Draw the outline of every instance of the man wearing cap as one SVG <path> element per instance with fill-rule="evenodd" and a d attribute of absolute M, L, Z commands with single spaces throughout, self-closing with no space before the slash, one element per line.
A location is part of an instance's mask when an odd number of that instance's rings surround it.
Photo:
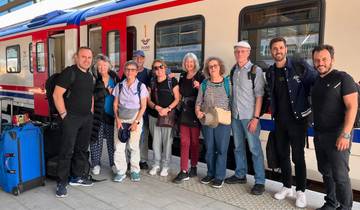
<path fill-rule="evenodd" d="M 260 67 L 254 65 L 249 59 L 251 47 L 247 41 L 241 41 L 234 45 L 234 54 L 236 61 L 233 71 L 231 81 L 233 85 L 232 114 L 232 123 L 231 123 L 235 148 L 234 153 L 236 165 L 235 174 L 225 180 L 226 183 L 231 184 L 239 183 L 243 184 L 247 181 L 246 177 L 247 171 L 246 146 L 245 140 L 247 140 L 252 157 L 255 174 L 255 184 L 251 190 L 251 193 L 255 195 L 259 195 L 263 194 L 265 187 L 264 157 L 259 137 L 261 128 L 259 123 L 262 100 L 264 93 L 265 78 Z M 250 74 L 255 70 L 256 72 L 254 81 L 253 82 Z"/>
<path fill-rule="evenodd" d="M 141 157 L 140 162 L 140 168 L 145 170 L 149 169 L 149 167 L 147 163 L 148 159 L 148 139 L 149 131 L 148 116 L 146 112 L 145 112 L 143 116 L 143 124 L 141 137 L 140 142 L 140 153 Z M 138 50 L 133 53 L 133 59 L 138 65 L 138 70 L 137 79 L 143 83 L 148 87 L 149 87 L 150 83 L 150 70 L 144 67 L 145 58 L 145 54 L 142 50 Z"/>
<path fill-rule="evenodd" d="M 277 154 L 280 161 L 280 165 L 283 185 L 282 189 L 274 195 L 275 199 L 281 200 L 287 197 L 293 197 L 292 184 L 292 177 L 290 157 L 290 145 L 291 147 L 292 160 L 295 165 L 296 191 L 296 206 L 302 208 L 306 207 L 307 203 L 305 194 L 306 184 L 306 167 L 304 154 L 305 140 L 307 125 L 307 117 L 311 112 L 310 104 L 308 99 L 311 85 L 313 84 L 317 76 L 317 72 L 303 59 L 295 59 L 287 57 L 287 51 L 286 40 L 280 36 L 270 41 L 270 48 L 271 54 L 275 62 L 269 69 L 266 74 L 267 83 L 269 84 L 272 116 L 275 120 L 275 133 Z"/>

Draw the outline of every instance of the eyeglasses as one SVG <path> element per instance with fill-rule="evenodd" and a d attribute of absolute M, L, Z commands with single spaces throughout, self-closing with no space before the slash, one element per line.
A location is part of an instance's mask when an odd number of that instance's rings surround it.
<path fill-rule="evenodd" d="M 137 71 L 137 69 L 135 68 L 127 68 L 124 70 L 129 71 Z"/>
<path fill-rule="evenodd" d="M 164 67 L 162 64 L 158 66 L 153 66 L 153 70 L 156 70 L 154 71 L 161 69 L 165 68 Z"/>
<path fill-rule="evenodd" d="M 216 68 L 220 66 L 217 64 L 210 66 L 207 67 L 210 69 Z"/>

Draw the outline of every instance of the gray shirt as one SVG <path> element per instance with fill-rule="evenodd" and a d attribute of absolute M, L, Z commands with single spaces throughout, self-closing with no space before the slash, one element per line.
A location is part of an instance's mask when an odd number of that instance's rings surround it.
<path fill-rule="evenodd" d="M 233 76 L 233 88 L 232 111 L 232 116 L 237 119 L 252 119 L 254 115 L 256 97 L 264 95 L 264 91 L 265 79 L 261 68 L 257 66 L 256 71 L 256 76 L 254 82 L 255 86 L 253 90 L 252 81 L 250 77 L 249 78 L 252 65 L 251 61 L 248 61 L 241 70 L 237 64 Z"/>
<path fill-rule="evenodd" d="M 206 112 L 207 109 L 210 108 L 216 107 L 225 109 L 230 111 L 230 100 L 226 93 L 225 87 L 224 86 L 224 82 L 218 83 L 212 83 L 208 78 L 205 93 L 203 95 L 202 86 L 201 84 L 199 90 L 198 95 L 196 101 L 196 105 L 201 107 L 201 110 Z M 229 87 L 231 93 L 231 86 L 229 81 Z M 205 82 L 206 80 L 202 81 Z"/>

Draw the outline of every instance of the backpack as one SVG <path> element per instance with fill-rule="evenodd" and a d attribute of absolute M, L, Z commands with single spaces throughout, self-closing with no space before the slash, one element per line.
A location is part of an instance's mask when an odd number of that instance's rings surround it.
<path fill-rule="evenodd" d="M 58 112 L 55 105 L 53 97 L 54 90 L 58 79 L 60 75 L 60 73 L 55 73 L 49 77 L 46 81 L 45 86 L 46 92 L 46 96 L 48 100 L 49 109 L 49 113 L 50 117 L 53 115 L 57 115 L 58 113 Z M 75 80 L 76 76 L 74 70 L 71 70 L 71 75 L 70 80 L 71 85 L 70 86 L 66 91 L 63 96 L 65 100 L 65 98 L 69 98 L 71 94 L 71 87 Z"/>
<path fill-rule="evenodd" d="M 264 89 L 264 93 L 259 117 L 261 117 L 261 116 L 269 111 L 270 103 L 270 97 L 268 89 L 267 91 L 267 86 L 265 85 Z M 255 87 L 256 69 L 257 67 L 254 63 L 251 67 L 251 69 L 248 73 L 248 78 L 250 78 L 252 82 L 252 87 L 253 91 Z M 233 83 L 233 76 L 236 69 L 236 63 L 232 68 L 230 72 L 230 79 L 232 85 Z"/>
<path fill-rule="evenodd" d="M 141 86 L 143 83 L 139 81 L 137 87 L 137 94 L 139 98 L 140 103 L 141 101 Z M 122 82 L 120 82 L 118 87 L 119 89 L 119 96 L 121 92 L 121 91 L 123 87 L 123 86 Z"/>
<path fill-rule="evenodd" d="M 356 84 L 358 96 L 358 105 L 357 112 L 354 124 L 354 128 L 360 128 L 360 86 L 357 82 Z"/>
<path fill-rule="evenodd" d="M 173 79 L 168 76 L 167 77 L 167 81 L 168 87 L 172 96 L 174 97 L 174 94 L 172 90 L 173 89 L 172 80 Z M 150 83 L 150 87 L 151 91 L 155 91 L 156 87 L 157 89 L 156 85 L 157 86 L 155 77 L 151 77 Z"/>
<path fill-rule="evenodd" d="M 230 81 L 229 77 L 224 77 L 223 83 L 224 83 L 225 92 L 226 92 L 228 98 L 230 98 Z M 208 79 L 204 79 L 202 83 L 201 82 L 201 87 L 203 95 L 204 97 L 205 93 L 207 86 Z"/>

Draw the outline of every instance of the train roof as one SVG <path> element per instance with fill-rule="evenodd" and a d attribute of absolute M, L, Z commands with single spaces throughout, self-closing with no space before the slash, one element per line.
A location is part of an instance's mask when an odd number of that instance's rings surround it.
<path fill-rule="evenodd" d="M 81 15 L 88 10 L 65 11 L 61 10 L 56 10 L 51 12 L 34 18 L 28 21 L 14 25 L 6 27 L 0 29 L 0 37 L 3 37 L 8 35 L 12 35 L 23 32 L 36 29 L 60 24 L 71 25 L 79 25 L 81 19 Z"/>
<path fill-rule="evenodd" d="M 152 2 L 159 1 L 157 0 L 116 0 L 118 1 L 108 3 L 103 5 L 91 8 L 82 15 L 81 20 L 82 21 L 86 20 L 88 18 L 107 13 L 135 6 Z"/>

